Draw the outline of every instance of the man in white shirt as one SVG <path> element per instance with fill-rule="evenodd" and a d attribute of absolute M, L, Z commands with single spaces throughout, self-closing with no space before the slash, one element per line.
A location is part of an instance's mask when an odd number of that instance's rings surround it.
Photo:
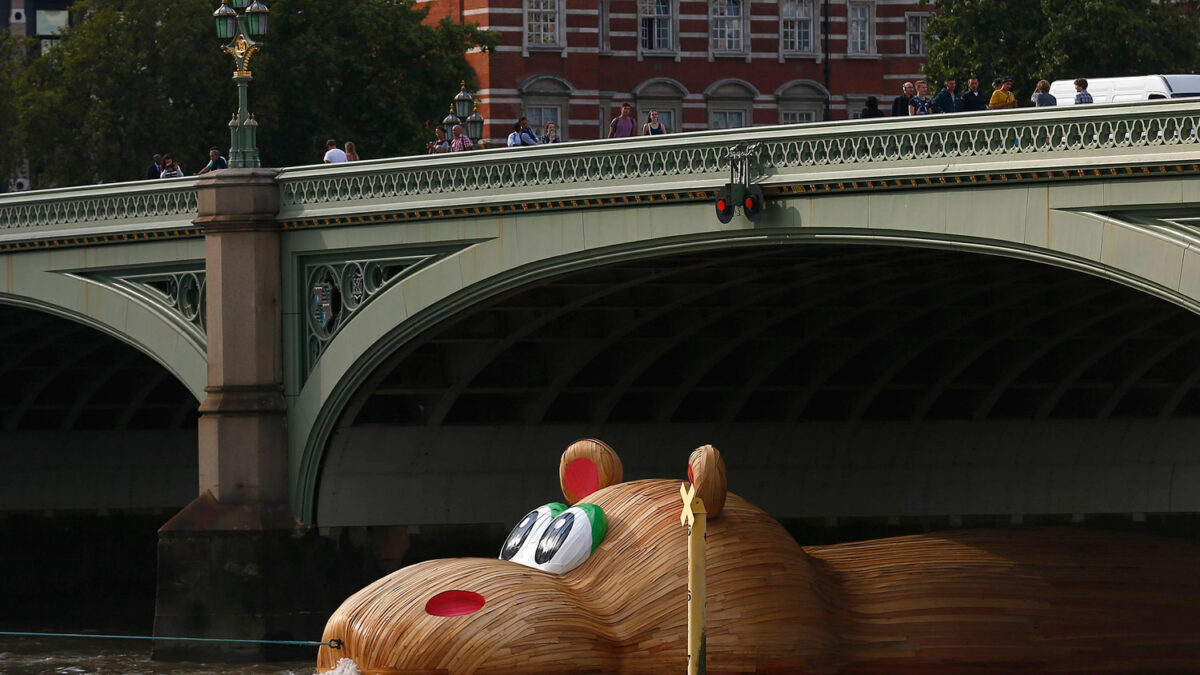
<path fill-rule="evenodd" d="M 324 156 L 324 163 L 342 163 L 347 162 L 347 157 L 344 151 L 338 148 L 335 139 L 328 139 L 326 143 L 327 150 Z"/>

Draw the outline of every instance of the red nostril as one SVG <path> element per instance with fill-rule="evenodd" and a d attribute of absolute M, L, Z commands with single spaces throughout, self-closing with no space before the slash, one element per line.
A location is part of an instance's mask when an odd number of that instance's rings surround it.
<path fill-rule="evenodd" d="M 449 617 L 469 615 L 481 609 L 485 603 L 485 599 L 482 595 L 470 591 L 450 590 L 437 594 L 428 600 L 425 609 L 427 614 L 435 616 Z"/>

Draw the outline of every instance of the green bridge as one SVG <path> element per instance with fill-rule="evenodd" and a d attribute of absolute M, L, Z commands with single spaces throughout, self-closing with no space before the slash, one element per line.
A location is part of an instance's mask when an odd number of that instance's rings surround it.
<path fill-rule="evenodd" d="M 307 528 L 324 535 L 340 529 L 508 523 L 556 493 L 557 454 L 576 437 L 603 437 L 622 452 L 628 477 L 679 476 L 689 451 L 704 442 L 718 445 L 730 466 L 730 488 L 781 518 L 813 523 L 937 521 L 951 526 L 998 518 L 1015 523 L 1049 517 L 1079 522 L 1101 514 L 1136 521 L 1200 513 L 1200 316 L 1200 103 L 1162 102 L 745 129 L 270 170 L 228 170 L 200 178 L 50 190 L 0 196 L 0 341 L 5 382 L 0 511 L 183 509 L 162 534 Z M 729 180 L 731 147 L 751 147 L 750 177 L 767 195 L 767 211 L 754 223 L 739 215 L 722 225 L 713 213 L 716 190 Z"/>

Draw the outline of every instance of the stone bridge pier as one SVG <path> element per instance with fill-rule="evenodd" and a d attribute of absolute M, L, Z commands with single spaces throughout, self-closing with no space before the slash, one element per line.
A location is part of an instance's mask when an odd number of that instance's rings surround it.
<path fill-rule="evenodd" d="M 329 608 L 341 600 L 346 589 L 328 581 L 341 576 L 325 540 L 302 528 L 288 504 L 286 403 L 283 394 L 279 203 L 279 190 L 273 169 L 233 169 L 210 174 L 198 183 L 199 215 L 194 222 L 204 229 L 207 282 L 208 383 L 198 425 L 199 495 L 159 530 L 155 635 L 243 639 L 318 640 Z M 154 657 L 171 660 L 220 657 L 253 661 L 274 658 L 303 658 L 312 651 L 260 644 L 155 641 Z"/>

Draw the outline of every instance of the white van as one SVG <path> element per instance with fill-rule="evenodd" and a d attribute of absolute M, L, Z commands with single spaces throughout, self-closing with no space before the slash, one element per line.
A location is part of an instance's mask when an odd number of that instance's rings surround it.
<path fill-rule="evenodd" d="M 1176 75 L 1152 75 L 1088 79 L 1088 92 L 1092 95 L 1094 104 L 1132 102 L 1161 99 L 1200 96 L 1200 74 L 1178 74 Z M 1074 105 L 1076 91 L 1073 80 L 1056 80 L 1051 84 L 1050 93 L 1056 97 L 1058 106 Z"/>

